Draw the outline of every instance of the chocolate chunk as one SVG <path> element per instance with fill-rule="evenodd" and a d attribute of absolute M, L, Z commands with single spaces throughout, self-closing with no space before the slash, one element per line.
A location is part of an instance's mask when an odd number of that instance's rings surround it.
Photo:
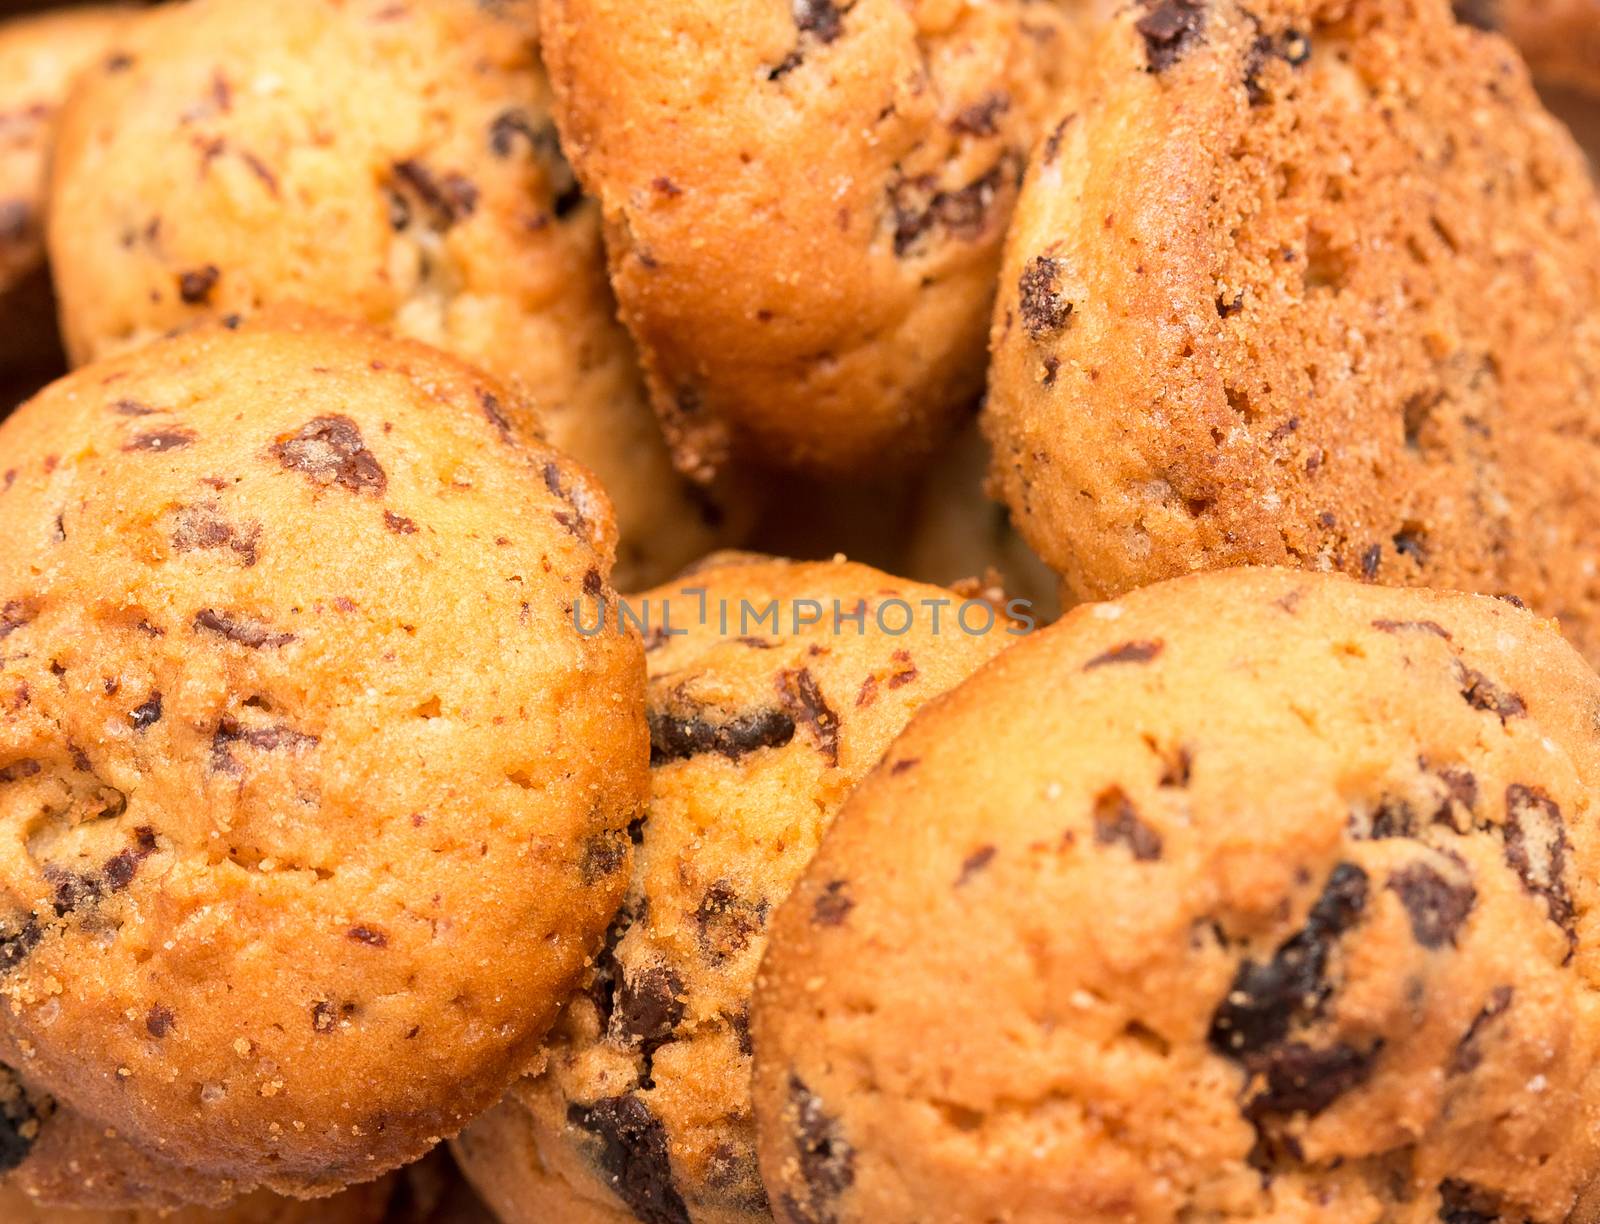
<path fill-rule="evenodd" d="M 0 971 L 8 971 L 21 963 L 42 940 L 44 932 L 36 917 L 30 913 L 10 930 L 0 931 Z"/>
<path fill-rule="evenodd" d="M 1066 327 L 1073 310 L 1073 304 L 1062 296 L 1060 266 L 1058 260 L 1040 255 L 1031 260 L 1020 274 L 1018 284 L 1020 314 L 1030 337 L 1037 341 L 1058 333 Z"/>
<path fill-rule="evenodd" d="M 1164 643 L 1158 639 L 1144 641 L 1130 641 L 1114 647 L 1091 659 L 1081 669 L 1086 672 L 1105 666 L 1121 664 L 1142 664 L 1150 662 L 1160 655 L 1164 648 Z"/>
<path fill-rule="evenodd" d="M 1489 32 L 1497 31 L 1500 25 L 1498 0 L 1453 0 L 1452 9 L 1456 20 L 1461 24 Z"/>
<path fill-rule="evenodd" d="M 651 765 L 656 766 L 714 751 L 734 761 L 758 749 L 785 746 L 792 740 L 796 727 L 794 718 L 786 711 L 775 709 L 762 710 L 740 715 L 723 723 L 715 723 L 699 717 L 679 717 L 662 710 L 651 709 L 646 712 L 651 738 Z"/>
<path fill-rule="evenodd" d="M 484 415 L 500 434 L 503 438 L 510 439 L 512 431 L 509 420 L 505 417 L 499 398 L 492 393 L 479 388 L 478 396 Z"/>
<path fill-rule="evenodd" d="M 1136 30 L 1145 39 L 1148 70 L 1154 73 L 1164 72 L 1178 62 L 1194 44 L 1203 38 L 1206 19 L 1205 6 L 1197 0 L 1145 0 L 1146 13 L 1135 23 Z"/>
<path fill-rule="evenodd" d="M 257 548 L 261 533 L 260 523 L 251 523 L 245 527 L 237 527 L 222 515 L 219 507 L 213 503 L 203 503 L 184 507 L 178 512 L 171 538 L 173 549 L 180 553 L 205 550 L 231 550 L 244 568 L 252 568 L 258 559 Z"/>
<path fill-rule="evenodd" d="M 384 510 L 384 522 L 386 529 L 396 534 L 404 535 L 417 533 L 418 527 L 412 519 Z"/>
<path fill-rule="evenodd" d="M 27 1094 L 14 1070 L 4 1064 L 0 1064 L 0 1174 L 8 1173 L 18 1167 L 28 1156 L 38 1135 L 40 1120 L 39 1113 Z"/>
<path fill-rule="evenodd" d="M 221 272 L 215 265 L 208 265 L 181 273 L 179 279 L 179 291 L 182 301 L 191 305 L 200 305 L 208 302 L 213 290 L 220 278 Z"/>
<path fill-rule="evenodd" d="M 1244 304 L 1244 293 L 1241 291 L 1230 300 L 1218 295 L 1215 300 L 1215 306 L 1219 318 L 1226 319 L 1242 312 Z"/>
<path fill-rule="evenodd" d="M 31 758 L 24 758 L 9 763 L 0 767 L 0 785 L 12 783 L 37 775 L 41 772 L 42 766 L 40 762 Z"/>
<path fill-rule="evenodd" d="M 1245 1107 L 1245 1116 L 1257 1124 L 1269 1118 L 1293 1114 L 1318 1115 L 1341 1096 L 1366 1082 L 1382 1043 L 1366 1051 L 1341 1043 L 1323 1048 L 1314 1047 L 1302 1042 L 1292 1041 L 1277 1045 L 1267 1052 L 1258 1071 L 1265 1077 L 1265 1086 Z"/>
<path fill-rule="evenodd" d="M 998 853 L 996 845 L 985 845 L 975 850 L 964 859 L 956 883 L 956 887 L 964 886 L 988 868 Z"/>
<path fill-rule="evenodd" d="M 296 640 L 292 633 L 275 633 L 263 622 L 214 609 L 202 609 L 193 616 L 192 624 L 195 630 L 210 632 L 249 649 L 275 649 L 289 644 Z"/>
<path fill-rule="evenodd" d="M 585 841 L 580 862 L 580 875 L 585 885 L 592 885 L 614 874 L 627 861 L 629 845 L 626 832 L 622 830 L 607 830 L 592 836 Z"/>
<path fill-rule="evenodd" d="M 122 449 L 124 453 L 149 452 L 164 452 L 183 448 L 193 443 L 197 437 L 195 431 L 182 427 L 164 429 L 146 432 L 134 435 L 123 444 Z"/>
<path fill-rule="evenodd" d="M 849 881 L 840 879 L 830 881 L 822 888 L 813 905 L 812 920 L 817 925 L 835 927 L 842 924 L 856 904 L 849 894 Z"/>
<path fill-rule="evenodd" d="M 386 933 L 378 928 L 366 925 L 358 925 L 350 928 L 347 933 L 347 937 L 352 941 L 376 948 L 383 948 L 387 946 L 388 940 Z"/>
<path fill-rule="evenodd" d="M 1564 874 L 1567 853 L 1570 848 L 1561 811 L 1558 805 L 1541 789 L 1513 783 L 1506 789 L 1505 858 L 1528 890 L 1544 897 L 1550 920 L 1565 931 L 1571 944 L 1576 944 L 1573 905 Z"/>
<path fill-rule="evenodd" d="M 1420 632 L 1434 635 L 1447 641 L 1452 640 L 1450 632 L 1433 620 L 1402 620 L 1380 619 L 1372 620 L 1372 627 L 1382 632 L 1397 634 L 1408 632 Z"/>
<path fill-rule="evenodd" d="M 670 1152 L 665 1128 L 646 1103 L 634 1094 L 602 1098 L 591 1105 L 569 1104 L 566 1117 L 569 1123 L 601 1141 L 597 1164 L 613 1192 L 643 1224 L 691 1224 L 687 1207 L 673 1183 Z"/>
<path fill-rule="evenodd" d="M 161 692 L 154 692 L 145 702 L 133 710 L 128 716 L 129 725 L 136 731 L 142 731 L 160 721 L 163 711 Z"/>
<path fill-rule="evenodd" d="M 896 256 L 905 257 L 918 247 L 920 240 L 941 226 L 954 238 L 971 241 L 981 237 L 988 225 L 996 197 L 1008 180 L 1015 181 L 1023 163 L 1019 154 L 1008 149 L 993 167 L 963 187 L 939 190 L 931 176 L 898 179 L 890 185 L 890 212 L 894 222 L 893 247 Z"/>
<path fill-rule="evenodd" d="M 419 160 L 407 159 L 393 164 L 392 193 L 403 201 L 407 193 L 426 207 L 434 229 L 447 229 L 472 215 L 478 203 L 478 189 L 460 173 L 452 172 L 437 176 Z"/>
<path fill-rule="evenodd" d="M 634 921 L 634 915 L 624 906 L 614 917 L 607 930 L 601 947 L 594 958 L 590 978 L 584 992 L 595 1007 L 601 1029 L 608 1029 L 614 1014 L 622 977 L 621 967 L 617 958 L 617 948 Z"/>
<path fill-rule="evenodd" d="M 0 640 L 31 623 L 36 614 L 36 608 L 29 602 L 18 599 L 7 600 L 0 608 Z"/>
<path fill-rule="evenodd" d="M 175 1017 L 173 1012 L 168 1008 L 160 1004 L 153 1004 L 148 1010 L 146 1018 L 146 1029 L 150 1036 L 159 1039 L 167 1035 L 175 1025 Z"/>
<path fill-rule="evenodd" d="M 1357 830 L 1355 835 L 1376 840 L 1399 838 L 1414 838 L 1420 830 L 1417 813 L 1412 804 L 1403 798 L 1395 796 L 1383 796 L 1371 814 L 1368 827 L 1364 830 Z"/>
<path fill-rule="evenodd" d="M 839 738 L 840 726 L 838 718 L 825 699 L 812 673 L 806 668 L 782 671 L 777 678 L 778 691 L 798 722 L 802 723 L 808 728 L 822 753 L 834 767 L 839 764 Z"/>
<path fill-rule="evenodd" d="M 1010 109 L 1011 99 L 1005 94 L 991 92 L 979 100 L 963 108 L 951 123 L 951 130 L 958 134 L 976 137 L 988 137 L 996 135 L 999 129 L 998 119 Z"/>
<path fill-rule="evenodd" d="M 1497 684 L 1482 673 L 1472 669 L 1457 660 L 1455 667 L 1455 677 L 1459 685 L 1462 696 L 1473 708 L 1496 714 L 1503 723 L 1526 712 L 1525 703 L 1519 695 Z"/>
<path fill-rule="evenodd" d="M 1261 105 L 1267 100 L 1268 94 L 1261 77 L 1269 61 L 1279 57 L 1294 67 L 1302 66 L 1311 56 L 1311 44 L 1309 38 L 1292 27 L 1278 36 L 1260 35 L 1253 42 L 1245 58 L 1244 79 L 1248 100 L 1252 106 Z"/>
<path fill-rule="evenodd" d="M 386 474 L 364 442 L 358 425 L 345 415 L 326 415 L 312 419 L 295 434 L 282 437 L 270 448 L 283 468 L 302 472 L 315 484 L 324 486 L 335 483 L 352 492 L 370 492 L 381 495 L 386 487 Z"/>
<path fill-rule="evenodd" d="M 246 728 L 230 717 L 223 717 L 212 737 L 210 766 L 214 772 L 235 775 L 242 773 L 242 766 L 233 755 L 233 747 L 239 744 L 262 751 L 301 751 L 316 747 L 320 742 L 320 737 L 283 726 Z"/>
<path fill-rule="evenodd" d="M 1426 863 L 1414 863 L 1393 874 L 1387 886 L 1398 895 L 1407 913 L 1414 938 L 1425 948 L 1435 949 L 1446 943 L 1454 945 L 1457 932 L 1476 904 L 1476 890 L 1470 882 L 1454 883 Z"/>
<path fill-rule="evenodd" d="M 1493 991 L 1489 999 L 1476 1015 L 1458 1044 L 1451 1061 L 1449 1069 L 1452 1074 L 1464 1074 L 1476 1069 L 1482 1060 L 1481 1039 L 1483 1029 L 1493 1020 L 1508 1010 L 1513 998 L 1513 991 L 1510 986 L 1502 985 Z"/>
<path fill-rule="evenodd" d="M 764 929 L 770 907 L 765 900 L 752 901 L 740 895 L 730 880 L 717 880 L 707 891 L 695 913 L 699 945 L 702 953 L 712 964 L 720 964 L 748 948 L 752 939 Z"/>
<path fill-rule="evenodd" d="M 1242 961 L 1226 996 L 1214 1011 L 1207 1040 L 1215 1051 L 1236 1059 L 1256 1054 L 1284 1040 L 1295 1017 L 1317 1011 L 1325 1000 L 1330 989 L 1326 981 L 1327 964 L 1334 942 L 1357 922 L 1365 907 L 1369 879 L 1361 866 L 1346 862 L 1335 867 L 1301 930 L 1284 942 L 1266 964 L 1250 960 Z"/>
<path fill-rule="evenodd" d="M 87 909 L 98 903 L 102 894 L 102 882 L 97 876 L 74 871 L 47 862 L 41 872 L 52 887 L 52 902 L 57 917 L 66 917 L 80 910 Z"/>
<path fill-rule="evenodd" d="M 1446 1224 L 1514 1224 L 1502 1214 L 1499 1196 L 1484 1189 L 1457 1179 L 1447 1179 L 1439 1186 L 1440 1202 L 1438 1218 Z"/>
<path fill-rule="evenodd" d="M 489 146 L 494 155 L 501 158 L 510 157 L 519 139 L 526 141 L 531 149 L 538 149 L 538 139 L 534 126 L 527 113 L 520 109 L 512 108 L 499 113 L 489 125 Z"/>
<path fill-rule="evenodd" d="M 618 990 L 612 1028 L 625 1040 L 652 1048 L 671 1039 L 674 1030 L 683 1018 L 685 1007 L 683 978 L 667 965 L 654 965 L 623 977 Z"/>
<path fill-rule="evenodd" d="M 830 43 L 839 37 L 842 32 L 843 10 L 831 0 L 793 0 L 792 7 L 793 19 L 798 30 L 803 34 L 810 34 L 823 43 Z"/>
<path fill-rule="evenodd" d="M 1155 861 L 1161 857 L 1163 842 L 1160 835 L 1143 822 L 1127 795 L 1120 788 L 1114 787 L 1102 793 L 1096 800 L 1094 814 L 1096 842 L 1101 845 L 1124 845 L 1136 861 Z"/>
<path fill-rule="evenodd" d="M 838 1121 L 827 1113 L 821 1100 L 798 1076 L 791 1074 L 789 1084 L 789 1121 L 794 1141 L 799 1175 L 804 1184 L 806 1198 L 802 1201 L 789 1194 L 784 1195 L 784 1206 L 792 1218 L 805 1224 L 835 1224 L 838 1219 L 837 1202 L 854 1183 L 854 1149 L 844 1140 Z"/>

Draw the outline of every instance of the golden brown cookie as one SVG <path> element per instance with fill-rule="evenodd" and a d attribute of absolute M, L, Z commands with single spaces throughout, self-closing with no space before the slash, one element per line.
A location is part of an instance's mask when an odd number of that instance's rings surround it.
<path fill-rule="evenodd" d="M 627 827 L 642 809 L 647 785 L 642 648 L 633 634 L 579 631 L 573 605 L 609 591 L 611 512 L 592 477 L 554 450 L 505 429 L 519 402 L 486 376 L 424 346 L 306 312 L 266 311 L 236 326 L 212 325 L 81 370 L 45 390 L 0 428 L 0 951 L 0 1057 L 66 1109 L 204 1177 L 307 1194 L 374 1177 L 422 1153 L 496 1099 L 532 1052 L 599 941 L 626 887 Z"/>
<path fill-rule="evenodd" d="M 913 713 L 1016 639 L 1016 630 L 983 603 L 966 609 L 956 594 L 846 562 L 805 564 L 741 557 L 717 559 L 685 579 L 638 597 L 648 613 L 653 794 L 648 817 L 638 829 L 632 885 L 587 987 L 569 1006 L 538 1073 L 519 1083 L 504 1103 L 464 1131 L 455 1148 L 464 1168 L 506 1224 L 755 1224 L 772 1219 L 757 1171 L 749 1093 L 749 1000 L 769 918 L 807 862 L 835 811 Z"/>
<path fill-rule="evenodd" d="M 1541 108 L 1513 51 L 1502 39 L 1456 23 L 1442 0 L 1274 0 L 1269 5 L 1156 0 L 1131 5 L 1108 25 L 1091 78 L 1042 143 L 1011 234 L 994 329 L 995 361 L 985 429 L 996 446 L 996 480 L 1024 535 L 1081 598 L 1100 598 L 1196 569 L 1255 562 L 1339 570 L 1379 582 L 1518 594 L 1600 658 L 1600 204 L 1571 140 Z"/>
<path fill-rule="evenodd" d="M 473 0 L 287 0 L 273 5 L 269 21 L 253 5 L 203 0 L 160 9 L 140 19 L 64 112 L 50 229 L 68 347 L 77 361 L 98 357 L 193 319 L 292 299 L 380 325 L 462 356 L 514 386 L 555 444 L 597 472 L 616 505 L 621 536 L 617 579 L 624 589 L 658 580 L 740 531 L 745 510 L 731 491 L 693 488 L 677 476 L 644 395 L 634 354 L 606 284 L 598 208 L 582 198 L 558 147 L 531 0 L 481 4 Z"/>
<path fill-rule="evenodd" d="M 126 10 L 110 7 L 84 7 L 0 20 L 0 373 L 58 367 L 61 362 L 44 247 L 44 210 L 48 159 L 57 111 L 75 76 L 102 52 L 126 17 Z"/>
<path fill-rule="evenodd" d="M 652 395 L 683 468 L 704 478 L 738 449 L 778 467 L 830 474 L 881 470 L 927 454 L 982 389 L 984 332 L 1001 241 L 1027 154 L 1071 39 L 1054 6 L 1022 1 L 764 0 L 732 10 L 718 0 L 675 0 L 644 5 L 617 0 L 548 0 L 540 12 L 562 128 L 576 171 L 604 207 L 612 272 L 624 318 L 639 344 Z"/>
<path fill-rule="evenodd" d="M 775 922 L 754 1005 L 755 1095 L 763 1175 L 784 1224 L 1034 1222 L 1352 1224 L 1559 1223 L 1600 1169 L 1600 1048 L 1595 883 L 1600 857 L 1591 799 L 1600 777 L 1600 681 L 1552 625 L 1500 599 L 1385 588 L 1290 570 L 1233 570 L 1158 584 L 1111 604 L 1086 605 L 1006 653 L 913 721 L 847 803 Z"/>

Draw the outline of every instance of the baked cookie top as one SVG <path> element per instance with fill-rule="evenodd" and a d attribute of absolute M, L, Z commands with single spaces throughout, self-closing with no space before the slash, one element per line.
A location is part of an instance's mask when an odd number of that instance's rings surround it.
<path fill-rule="evenodd" d="M 626 589 L 656 581 L 736 535 L 742 508 L 734 491 L 690 489 L 674 472 L 607 283 L 597 207 L 583 198 L 559 149 L 531 0 L 484 4 L 471 0 L 283 0 L 266 22 L 252 5 L 202 0 L 146 13 L 118 39 L 116 53 L 88 75 L 62 116 L 49 230 L 68 348 L 77 361 L 100 357 L 196 319 L 292 300 L 379 325 L 472 361 L 520 393 L 506 408 L 513 429 L 539 423 L 555 444 L 596 472 L 614 499 L 621 533 L 617 582 Z"/>
<path fill-rule="evenodd" d="M 996 479 L 1024 534 L 1081 597 L 1104 597 L 1196 569 L 1257 562 L 1337 570 L 1381 582 L 1517 594 L 1562 626 L 1592 656 L 1600 651 L 1600 427 L 1600 207 L 1578 151 L 1538 103 L 1520 61 L 1504 39 L 1456 23 L 1443 0 L 1276 0 L 1268 5 L 1157 0 L 1127 6 L 1106 26 L 1091 75 L 1045 136 L 1019 206 L 1002 277 L 986 428 L 996 447 Z"/>
<path fill-rule="evenodd" d="M 613 278 L 625 320 L 639 343 L 652 394 L 684 469 L 703 476 L 722 467 L 736 447 L 772 465 L 829 474 L 871 471 L 927 454 L 981 390 L 984 330 L 1002 238 L 1027 155 L 1070 43 L 1070 29 L 1056 6 L 1014 0 L 962 3 L 886 0 L 764 0 L 731 8 L 718 0 L 549 0 L 540 15 L 565 143 L 580 178 L 604 206 Z"/>
<path fill-rule="evenodd" d="M 843 561 L 805 564 L 724 556 L 637 601 L 648 614 L 652 800 L 640 827 L 629 893 L 585 990 L 572 1001 L 547 1049 L 543 1072 L 521 1082 L 493 1119 L 472 1125 L 456 1146 L 469 1172 L 507 1224 L 550 1220 L 719 1224 L 772 1219 L 757 1169 L 750 1099 L 749 1000 L 770 917 L 803 869 L 834 813 L 913 713 L 1018 638 L 988 604 Z"/>
<path fill-rule="evenodd" d="M 1087 605 L 1007 652 L 916 718 L 844 806 L 802 880 L 775 917 L 753 1016 L 762 1170 L 782 1222 L 1313 1221 L 1563 1221 L 1596 1169 L 1595 787 L 1600 778 L 1600 681 L 1550 625 L 1502 600 L 1365 586 L 1341 576 L 1240 569 L 1159 584 L 1111 604 Z"/>
<path fill-rule="evenodd" d="M 606 593 L 613 533 L 608 505 L 589 475 L 553 449 L 510 434 L 511 392 L 429 348 L 305 312 L 268 311 L 242 323 L 210 325 L 68 375 L 0 427 L 0 909 L 0 1057 L 66 1106 L 169 1160 L 209 1176 L 300 1192 L 370 1178 L 421 1153 L 497 1098 L 538 1041 L 602 935 L 626 885 L 627 828 L 647 789 L 642 652 L 635 635 L 578 631 L 573 604 Z"/>

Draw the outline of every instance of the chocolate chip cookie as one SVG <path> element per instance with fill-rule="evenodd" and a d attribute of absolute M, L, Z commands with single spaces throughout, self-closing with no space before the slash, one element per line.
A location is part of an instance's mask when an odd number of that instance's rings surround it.
<path fill-rule="evenodd" d="M 479 365 L 521 393 L 507 426 L 522 429 L 524 404 L 556 445 L 597 472 L 616 506 L 621 535 L 617 580 L 624 589 L 663 580 L 684 564 L 737 535 L 748 512 L 736 490 L 694 488 L 678 477 L 645 397 L 637 362 L 606 281 L 598 208 L 578 191 L 557 142 L 531 0 L 481 4 L 473 0 L 287 0 L 273 6 L 269 21 L 252 5 L 203 0 L 153 11 L 129 30 L 63 114 L 50 229 L 67 342 L 78 361 L 100 356 L 200 316 L 243 313 L 277 301 L 302 301 L 431 343 Z"/>
<path fill-rule="evenodd" d="M 1016 639 L 985 603 L 966 608 L 954 593 L 845 562 L 803 564 L 728 556 L 646 596 L 653 794 L 647 819 L 634 830 L 638 845 L 631 886 L 586 988 L 569 1005 L 540 1072 L 519 1084 L 498 1108 L 463 1132 L 455 1148 L 467 1172 L 506 1224 L 560 1220 L 565 1224 L 725 1224 L 772 1219 L 756 1166 L 749 1091 L 749 1000 L 769 917 L 800 873 L 836 809 L 912 714 Z"/>
<path fill-rule="evenodd" d="M 1336 570 L 1378 582 L 1516 594 L 1561 625 L 1594 658 L 1600 654 L 1600 206 L 1576 148 L 1538 103 L 1519 59 L 1503 39 L 1457 23 L 1442 0 L 1250 4 L 1154 0 L 1129 6 L 1106 27 L 1092 74 L 1043 139 L 1011 233 L 996 317 L 987 431 L 996 447 L 996 480 L 1024 535 L 1081 598 L 1102 598 L 1196 569 L 1252 562 Z"/>
<path fill-rule="evenodd" d="M 1290 570 L 1231 570 L 1158 584 L 1110 604 L 1086 605 L 1004 654 L 914 720 L 848 802 L 775 921 L 754 1004 L 755 1102 L 765 1183 L 785 1224 L 1005 1221 L 1561 1222 L 1600 1169 L 1600 1067 L 1594 917 L 1597 842 L 1589 798 L 1600 779 L 1600 681 L 1549 622 L 1495 598 L 1392 589 Z"/>
<path fill-rule="evenodd" d="M 1028 151 L 1073 43 L 1072 28 L 1054 5 L 1007 0 L 954 4 L 915 0 L 764 0 L 732 10 L 719 0 L 681 0 L 644 6 L 619 0 L 549 0 L 540 11 L 559 120 L 577 173 L 604 206 L 612 274 L 625 320 L 639 344 L 654 402 L 685 470 L 705 478 L 738 450 L 774 465 L 824 474 L 883 470 L 927 453 L 982 390 L 985 328 L 1001 243 Z"/>
<path fill-rule="evenodd" d="M 60 360 L 49 275 L 45 267 L 44 210 L 48 158 L 57 111 L 76 75 L 102 52 L 126 17 L 125 9 L 85 7 L 0 20 L 0 374 L 57 366 Z M 11 405 L 0 403 L 0 416 Z"/>
<path fill-rule="evenodd" d="M 307 312 L 277 309 L 196 330 L 76 371 L 0 425 L 0 1058 L 63 1107 L 166 1162 L 246 1188 L 313 1194 L 374 1177 L 420 1154 L 499 1097 L 537 1045 L 595 949 L 626 888 L 630 825 L 641 813 L 648 783 L 642 646 L 615 626 L 579 631 L 576 604 L 606 596 L 614 527 L 594 478 L 552 448 L 513 436 L 504 421 L 524 408 L 504 386 L 425 346 Z"/>
<path fill-rule="evenodd" d="M 392 1190 L 390 1178 L 349 1189 L 331 1198 L 307 1201 L 284 1198 L 261 1190 L 223 1208 L 188 1207 L 170 1211 L 147 1209 L 108 1210 L 70 1209 L 40 1205 L 6 1183 L 0 1181 L 0 1218 L 11 1224 L 384 1224 Z"/>

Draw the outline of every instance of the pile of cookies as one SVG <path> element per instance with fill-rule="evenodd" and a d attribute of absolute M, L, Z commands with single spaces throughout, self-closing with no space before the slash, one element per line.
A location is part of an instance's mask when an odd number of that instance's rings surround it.
<path fill-rule="evenodd" d="M 768 0 L 177 0 L 129 7 L 47 6 L 0 20 L 0 615 L 0 1222 L 224 1224 L 1113 1224 L 1591 1224 L 1600 1219 L 1600 196 L 1578 140 L 1535 91 L 1600 132 L 1600 9 L 1587 0 Z"/>

